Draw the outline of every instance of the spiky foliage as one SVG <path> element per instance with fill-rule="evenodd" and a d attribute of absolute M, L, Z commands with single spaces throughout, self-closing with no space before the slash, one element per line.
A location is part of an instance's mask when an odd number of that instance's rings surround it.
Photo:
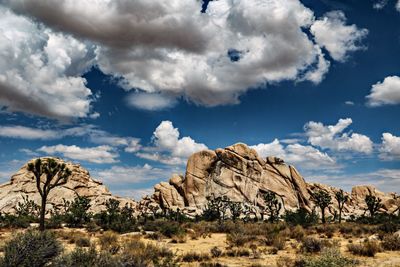
<path fill-rule="evenodd" d="M 326 222 L 325 215 L 325 211 L 326 209 L 331 203 L 332 198 L 331 197 L 326 191 L 322 190 L 318 190 L 315 192 L 313 192 L 312 197 L 317 206 L 321 209 L 321 217 L 322 223 L 324 223 Z"/>
<path fill-rule="evenodd" d="M 229 210 L 231 215 L 232 220 L 235 221 L 239 218 L 243 211 L 242 203 L 240 202 L 229 201 L 227 204 Z"/>
<path fill-rule="evenodd" d="M 335 198 L 338 204 L 339 213 L 338 217 L 339 215 L 338 221 L 339 219 L 339 223 L 341 223 L 342 217 L 342 213 L 344 206 L 345 203 L 349 200 L 349 196 L 347 195 L 345 195 L 344 191 L 341 189 L 335 193 Z"/>
<path fill-rule="evenodd" d="M 264 201 L 265 205 L 262 212 L 267 214 L 270 222 L 273 222 L 278 220 L 280 211 L 282 209 L 282 205 L 281 203 L 274 192 L 269 191 L 264 193 L 263 192 L 262 197 Z"/>
<path fill-rule="evenodd" d="M 207 197 L 208 202 L 204 210 L 203 211 L 203 217 L 207 220 L 212 221 L 217 220 L 221 224 L 222 222 L 225 218 L 228 207 L 227 203 L 228 199 L 226 196 L 222 197 L 218 197 L 210 196 L 211 197 Z"/>
<path fill-rule="evenodd" d="M 36 185 L 39 192 L 41 196 L 40 219 L 40 225 L 39 230 L 44 231 L 45 229 L 45 224 L 46 204 L 48 195 L 51 190 L 56 187 L 66 184 L 68 180 L 72 173 L 66 166 L 63 162 L 61 164 L 50 158 L 43 159 L 37 158 L 34 163 L 28 163 L 28 171 L 32 172 L 36 180 Z M 41 177 L 45 177 L 42 182 Z"/>
<path fill-rule="evenodd" d="M 365 202 L 367 206 L 367 210 L 368 210 L 371 217 L 372 218 L 374 218 L 376 213 L 383 207 L 382 202 L 381 204 L 382 200 L 381 199 L 371 194 L 365 196 Z"/>

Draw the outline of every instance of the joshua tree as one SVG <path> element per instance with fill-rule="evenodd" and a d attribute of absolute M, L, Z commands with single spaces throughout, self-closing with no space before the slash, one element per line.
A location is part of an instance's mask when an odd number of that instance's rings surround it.
<path fill-rule="evenodd" d="M 266 212 L 269 217 L 269 221 L 272 222 L 276 221 L 279 217 L 279 213 L 282 207 L 282 205 L 277 198 L 275 193 L 268 191 L 262 195 L 265 205 L 264 210 L 263 208 L 262 218 L 263 220 L 263 213 Z"/>
<path fill-rule="evenodd" d="M 43 232 L 45 228 L 45 224 L 46 204 L 48 195 L 51 190 L 56 187 L 66 184 L 71 173 L 64 163 L 61 164 L 50 158 L 41 160 L 43 159 L 38 158 L 34 163 L 28 163 L 28 170 L 34 174 L 36 181 L 36 185 L 41 197 L 40 217 L 39 221 L 40 223 L 39 230 Z M 43 181 L 40 180 L 43 175 L 44 177 Z"/>
<path fill-rule="evenodd" d="M 339 214 L 339 223 L 341 223 L 342 215 L 342 211 L 344 207 L 344 205 L 349 199 L 350 198 L 346 195 L 345 195 L 343 190 L 341 189 L 335 193 L 335 198 L 338 204 Z"/>
<path fill-rule="evenodd" d="M 325 218 L 325 210 L 331 203 L 331 197 L 327 192 L 322 190 L 318 190 L 312 194 L 313 199 L 318 207 L 320 207 L 322 215 L 322 223 L 326 224 L 325 223 L 326 221 Z"/>
<path fill-rule="evenodd" d="M 226 196 L 220 197 L 214 197 L 213 195 L 209 197 L 207 197 L 208 202 L 203 212 L 203 217 L 207 220 L 213 221 L 214 220 L 218 220 L 219 224 L 223 223 L 222 222 L 225 218 L 228 207 L 227 202 L 228 204 L 229 200 Z"/>
<path fill-rule="evenodd" d="M 230 211 L 232 220 L 235 221 L 239 218 L 243 211 L 242 205 L 241 202 L 228 201 L 227 204 L 228 208 Z"/>
<path fill-rule="evenodd" d="M 367 195 L 366 194 L 365 201 L 367 206 L 367 210 L 369 211 L 371 219 L 372 217 L 373 219 L 375 215 L 379 210 L 379 209 L 383 207 L 382 203 L 380 202 L 383 201 L 379 198 L 371 194 Z"/>

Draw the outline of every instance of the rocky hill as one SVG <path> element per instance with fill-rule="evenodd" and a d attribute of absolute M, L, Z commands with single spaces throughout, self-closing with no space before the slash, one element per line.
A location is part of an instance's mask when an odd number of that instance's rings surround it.
<path fill-rule="evenodd" d="M 111 198 L 119 200 L 121 205 L 128 203 L 136 207 L 136 203 L 132 200 L 113 196 L 103 183 L 92 178 L 87 170 L 82 167 L 78 164 L 74 164 L 70 162 L 65 162 L 61 159 L 55 158 L 58 163 L 65 163 L 67 168 L 71 170 L 72 172 L 71 176 L 66 184 L 62 186 L 54 188 L 49 194 L 47 204 L 47 208 L 60 207 L 63 203 L 63 199 L 70 201 L 74 199 L 77 195 L 88 197 L 91 201 L 91 207 L 90 211 L 97 212 L 105 209 L 104 203 Z M 40 204 L 40 197 L 36 185 L 36 181 L 33 175 L 27 168 L 29 163 L 33 162 L 37 159 L 33 159 L 28 162 L 15 174 L 11 177 L 10 181 L 4 184 L 0 185 L 0 211 L 4 213 L 13 213 L 17 204 L 22 201 L 23 196 L 27 196 L 38 204 Z"/>
<path fill-rule="evenodd" d="M 282 213 L 286 210 L 292 210 L 302 207 L 310 211 L 314 209 L 315 205 L 311 199 L 311 193 L 318 189 L 326 190 L 332 197 L 333 203 L 329 208 L 329 212 L 333 215 L 337 207 L 334 196 L 339 189 L 325 185 L 313 183 L 307 183 L 299 173 L 295 167 L 288 165 L 281 159 L 274 157 L 261 158 L 255 150 L 242 143 L 238 143 L 223 149 L 207 150 L 195 153 L 188 160 L 185 176 L 173 175 L 168 182 L 162 182 L 154 186 L 155 191 L 153 195 L 145 198 L 140 202 L 140 206 L 158 206 L 164 209 L 179 209 L 188 214 L 200 214 L 207 201 L 207 197 L 219 197 L 226 196 L 232 200 L 249 204 L 258 207 L 265 206 L 261 197 L 263 192 L 274 192 L 279 198 L 283 206 Z M 345 204 L 344 216 L 351 214 L 360 215 L 364 213 L 366 206 L 364 202 L 365 196 L 369 194 L 375 195 L 382 199 L 383 205 L 382 211 L 389 212 L 394 212 L 399 206 L 390 194 L 384 194 L 372 186 L 358 186 L 353 188 L 351 193 L 346 193 L 349 197 L 349 201 Z"/>
<path fill-rule="evenodd" d="M 151 196 L 147 196 L 137 203 L 129 199 L 113 196 L 101 182 L 91 178 L 89 172 L 77 164 L 65 162 L 68 168 L 72 171 L 72 175 L 67 184 L 52 190 L 48 200 L 49 208 L 62 205 L 62 199 L 71 200 L 77 195 L 90 197 L 93 213 L 105 209 L 104 203 L 111 198 L 118 199 L 122 205 L 129 203 L 139 212 L 151 212 L 169 209 L 181 211 L 192 216 L 201 213 L 207 202 L 207 197 L 220 197 L 225 196 L 234 201 L 244 203 L 252 207 L 257 211 L 264 203 L 261 196 L 265 192 L 275 192 L 283 206 L 282 213 L 287 210 L 294 210 L 301 207 L 310 211 L 316 208 L 311 198 L 312 192 L 316 190 L 324 190 L 332 196 L 333 203 L 329 208 L 329 212 L 333 215 L 338 208 L 333 197 L 339 189 L 327 185 L 312 183 L 307 183 L 295 168 L 287 164 L 281 159 L 274 157 L 261 158 L 255 150 L 242 143 L 240 143 L 221 149 L 200 151 L 192 155 L 188 160 L 185 176 L 173 175 L 168 182 L 162 182 L 154 186 L 154 192 Z M 17 173 L 12 176 L 10 181 L 0 186 L 0 212 L 13 212 L 16 205 L 26 195 L 37 203 L 40 203 L 40 196 L 37 191 L 34 177 L 27 169 L 28 162 Z M 391 194 L 386 194 L 371 186 L 355 186 L 350 193 L 346 193 L 349 197 L 349 201 L 345 205 L 343 216 L 364 214 L 366 207 L 364 199 L 366 195 L 371 194 L 381 198 L 383 203 L 382 211 L 392 213 L 400 206 L 400 199 L 394 200 Z M 59 162 L 64 162 L 60 159 L 55 159 Z"/>

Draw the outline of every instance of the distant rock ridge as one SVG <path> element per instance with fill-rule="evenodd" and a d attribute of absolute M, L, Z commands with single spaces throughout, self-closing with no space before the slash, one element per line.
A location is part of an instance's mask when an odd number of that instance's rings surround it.
<path fill-rule="evenodd" d="M 50 191 L 46 207 L 49 209 L 53 209 L 55 207 L 61 207 L 63 204 L 63 200 L 72 201 L 77 195 L 89 197 L 91 206 L 90 211 L 95 212 L 95 213 L 105 209 L 105 202 L 109 199 L 116 199 L 120 201 L 120 205 L 130 204 L 134 207 L 136 207 L 136 202 L 130 199 L 113 196 L 103 183 L 92 178 L 91 177 L 89 172 L 78 164 L 70 163 L 58 158 L 53 158 L 59 163 L 65 163 L 67 168 L 71 170 L 72 174 L 65 185 L 58 187 L 56 187 Z M 28 171 L 27 167 L 29 163 L 33 163 L 36 159 L 32 159 L 23 166 L 22 166 L 20 170 L 12 176 L 9 182 L 0 185 L 0 212 L 5 213 L 13 213 L 17 204 L 23 200 L 23 196 L 27 196 L 38 204 L 40 204 L 40 197 L 36 185 L 36 181 L 32 173 Z"/>
<path fill-rule="evenodd" d="M 154 207 L 158 205 L 162 209 L 180 210 L 185 213 L 195 215 L 201 213 L 207 202 L 207 197 L 219 197 L 226 196 L 233 201 L 243 202 L 256 207 L 264 206 L 261 194 L 268 191 L 273 192 L 279 197 L 283 207 L 282 212 L 286 210 L 294 210 L 301 207 L 310 211 L 316 208 L 311 198 L 312 192 L 316 190 L 326 190 L 332 197 L 332 205 L 328 208 L 332 216 L 337 210 L 337 205 L 335 199 L 335 193 L 340 189 L 317 183 L 307 183 L 294 167 L 286 164 L 281 158 L 273 157 L 261 158 L 255 150 L 242 143 L 238 143 L 223 149 L 206 150 L 195 153 L 188 159 L 185 176 L 173 175 L 168 182 L 162 182 L 154 186 L 154 194 L 143 198 L 140 202 L 140 206 L 150 205 Z M 382 211 L 389 213 L 395 211 L 398 206 L 392 196 L 379 191 L 374 186 L 355 186 L 350 194 L 345 193 L 350 197 L 344 208 L 344 217 L 351 214 L 360 215 L 365 213 L 366 206 L 364 202 L 366 195 L 370 194 L 375 195 L 382 199 L 383 206 Z"/>
<path fill-rule="evenodd" d="M 103 183 L 92 178 L 87 170 L 79 165 L 56 158 L 58 162 L 65 163 L 73 173 L 66 185 L 51 190 L 48 200 L 48 209 L 63 205 L 63 199 L 71 201 L 78 195 L 88 197 L 91 201 L 91 212 L 98 212 L 105 209 L 105 202 L 109 199 L 117 199 L 123 207 L 127 202 L 135 209 L 136 213 L 150 213 L 163 210 L 178 210 L 190 216 L 200 215 L 207 203 L 209 197 L 227 197 L 233 201 L 244 203 L 256 209 L 265 206 L 261 195 L 266 192 L 272 192 L 276 194 L 283 206 L 282 213 L 288 210 L 295 210 L 302 207 L 311 212 L 316 208 L 310 194 L 316 190 L 324 190 L 332 196 L 332 202 L 327 211 L 333 216 L 337 211 L 337 204 L 335 200 L 335 193 L 340 189 L 326 185 L 317 183 L 307 183 L 294 167 L 285 163 L 283 159 L 272 157 L 263 158 L 253 149 L 242 143 L 238 143 L 224 148 L 219 148 L 215 150 L 204 150 L 193 154 L 188 160 L 185 175 L 172 175 L 168 182 L 162 182 L 155 185 L 153 194 L 142 198 L 138 203 L 130 199 L 113 196 Z M 27 169 L 28 161 L 17 173 L 12 176 L 10 181 L 0 186 L 0 212 L 14 212 L 14 207 L 21 201 L 23 196 L 27 195 L 39 205 L 41 197 L 37 191 L 34 177 Z M 344 207 L 343 216 L 347 217 L 352 214 L 356 216 L 364 214 L 366 209 L 365 196 L 371 194 L 381 198 L 383 206 L 381 211 L 391 213 L 398 209 L 400 199 L 394 200 L 391 194 L 386 194 L 369 185 L 354 186 L 351 193 L 344 193 L 350 196 Z"/>

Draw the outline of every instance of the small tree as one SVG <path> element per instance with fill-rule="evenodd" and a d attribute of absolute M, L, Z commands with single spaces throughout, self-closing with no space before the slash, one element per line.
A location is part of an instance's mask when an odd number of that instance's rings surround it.
<path fill-rule="evenodd" d="M 212 196 L 207 198 L 208 202 L 204 210 L 203 211 L 203 217 L 207 220 L 211 221 L 218 220 L 218 221 L 220 225 L 225 218 L 227 209 L 228 208 L 227 203 L 228 198 L 226 196 L 222 197 L 216 197 Z"/>
<path fill-rule="evenodd" d="M 344 205 L 349 199 L 349 198 L 344 192 L 341 188 L 340 190 L 335 193 L 335 198 L 338 204 L 339 214 L 339 223 L 341 223 L 342 216 L 342 212 L 344 207 Z"/>
<path fill-rule="evenodd" d="M 313 199 L 318 207 L 321 209 L 322 217 L 322 223 L 324 223 L 326 222 L 325 217 L 325 210 L 331 203 L 331 197 L 327 192 L 322 190 L 318 190 L 312 194 Z"/>
<path fill-rule="evenodd" d="M 239 202 L 229 201 L 227 204 L 230 211 L 232 220 L 235 221 L 239 218 L 243 211 L 242 204 Z"/>
<path fill-rule="evenodd" d="M 282 207 L 282 205 L 279 201 L 274 192 L 268 191 L 262 195 L 263 201 L 264 199 L 265 206 L 262 213 L 262 220 L 264 212 L 266 212 L 269 217 L 269 220 L 271 223 L 279 219 L 279 214 Z"/>
<path fill-rule="evenodd" d="M 383 207 L 382 203 L 380 202 L 383 201 L 379 198 L 371 194 L 367 195 L 366 194 L 365 200 L 367 207 L 368 212 L 369 211 L 371 219 L 372 218 L 374 218 L 376 213 Z"/>
<path fill-rule="evenodd" d="M 50 158 L 43 160 L 39 158 L 33 163 L 28 163 L 28 170 L 34 174 L 36 181 L 36 185 L 41 197 L 40 217 L 39 222 L 40 223 L 39 230 L 44 231 L 45 229 L 45 219 L 47 198 L 50 191 L 55 187 L 63 185 L 67 183 L 68 179 L 72 173 L 66 166 L 64 163 L 61 164 Z M 44 180 L 40 181 L 42 176 L 44 176 Z"/>

